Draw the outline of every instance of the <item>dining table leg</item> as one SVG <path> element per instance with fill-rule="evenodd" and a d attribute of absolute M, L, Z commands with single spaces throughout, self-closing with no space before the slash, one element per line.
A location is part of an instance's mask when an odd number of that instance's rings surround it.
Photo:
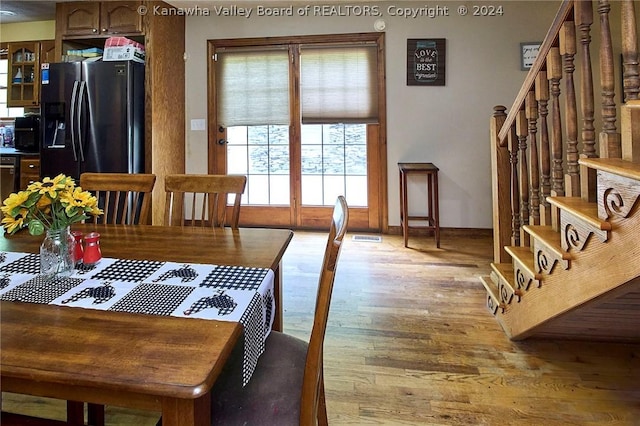
<path fill-rule="evenodd" d="M 84 403 L 80 401 L 73 401 L 67 400 L 67 425 L 78 426 L 84 425 Z"/>
<path fill-rule="evenodd" d="M 162 403 L 162 426 L 210 426 L 211 420 L 211 403 L 210 394 L 208 393 L 201 397 L 194 399 L 163 398 Z"/>

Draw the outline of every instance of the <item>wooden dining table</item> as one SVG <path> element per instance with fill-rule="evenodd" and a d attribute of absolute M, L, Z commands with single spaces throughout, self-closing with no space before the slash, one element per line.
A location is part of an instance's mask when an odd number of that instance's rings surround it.
<path fill-rule="evenodd" d="M 29 303 L 0 301 L 0 387 L 2 391 L 162 412 L 163 425 L 210 425 L 210 390 L 242 332 L 242 326 L 235 322 L 128 313 Z M 269 268 L 274 271 L 274 295 L 276 306 L 273 329 L 282 331 L 282 258 L 293 235 L 291 230 L 244 228 L 236 230 L 149 226 L 79 224 L 71 228 L 85 232 L 98 231 L 102 256 L 123 259 L 169 261 Z M 43 238 L 21 233 L 0 238 L 0 251 L 36 253 Z"/>

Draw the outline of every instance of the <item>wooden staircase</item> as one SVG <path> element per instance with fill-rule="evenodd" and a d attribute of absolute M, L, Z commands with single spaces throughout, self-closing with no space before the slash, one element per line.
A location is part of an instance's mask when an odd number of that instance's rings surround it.
<path fill-rule="evenodd" d="M 532 336 L 550 338 L 582 338 L 595 340 L 640 341 L 640 201 L 640 164 L 613 159 L 582 159 L 579 163 L 597 171 L 598 187 L 598 202 L 587 202 L 575 197 L 550 197 L 549 201 L 558 213 L 558 227 L 525 225 L 524 230 L 530 237 L 531 247 L 507 246 L 506 250 L 512 261 L 508 263 L 493 263 L 491 277 L 481 277 L 487 292 L 487 306 L 496 317 L 509 337 L 517 341 Z"/>
<path fill-rule="evenodd" d="M 618 2 L 623 45 L 617 47 L 623 58 L 623 90 L 620 96 L 626 103 L 615 105 L 614 62 L 616 47 L 611 44 L 609 14 L 612 5 L 608 1 L 564 0 L 542 46 L 539 55 L 508 114 L 505 107 L 497 106 L 491 121 L 494 224 L 494 257 L 490 276 L 480 278 L 487 292 L 486 303 L 510 339 L 545 338 L 640 342 L 640 164 L 640 86 L 635 6 L 632 0 Z M 598 13 L 600 28 L 599 72 L 602 104 L 599 117 L 595 109 L 590 44 L 594 10 Z M 573 76 L 575 69 L 581 70 L 580 108 L 577 103 Z M 603 122 L 597 142 L 594 122 Z M 621 132 L 615 128 L 619 116 Z"/>

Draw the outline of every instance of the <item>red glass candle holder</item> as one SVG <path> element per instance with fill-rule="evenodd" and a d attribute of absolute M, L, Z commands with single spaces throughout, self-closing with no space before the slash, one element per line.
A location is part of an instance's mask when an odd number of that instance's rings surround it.
<path fill-rule="evenodd" d="M 83 247 L 82 238 L 83 240 L 83 233 L 80 231 L 72 231 L 71 233 L 75 241 L 75 245 L 73 251 L 73 259 L 75 265 L 83 261 L 84 252 Z"/>
<path fill-rule="evenodd" d="M 99 243 L 100 234 L 96 232 L 92 232 L 84 236 L 85 245 L 83 259 L 83 263 L 87 265 L 91 265 L 95 264 L 100 261 L 102 257 L 100 247 L 100 241 Z"/>

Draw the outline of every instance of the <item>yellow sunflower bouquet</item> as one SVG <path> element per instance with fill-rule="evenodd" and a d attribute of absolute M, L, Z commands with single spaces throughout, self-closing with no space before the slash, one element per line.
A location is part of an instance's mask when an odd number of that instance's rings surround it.
<path fill-rule="evenodd" d="M 91 216 L 97 216 L 103 213 L 98 207 L 96 197 L 87 191 L 83 191 L 81 187 L 76 187 L 74 179 L 63 174 L 61 174 L 52 179 L 46 176 L 41 182 L 36 182 L 29 185 L 26 190 L 11 194 L 3 201 L 3 205 L 0 209 L 4 215 L 1 224 L 10 235 L 23 228 L 27 227 L 31 235 L 41 235 L 46 230 L 62 230 L 74 223 L 82 221 Z"/>

